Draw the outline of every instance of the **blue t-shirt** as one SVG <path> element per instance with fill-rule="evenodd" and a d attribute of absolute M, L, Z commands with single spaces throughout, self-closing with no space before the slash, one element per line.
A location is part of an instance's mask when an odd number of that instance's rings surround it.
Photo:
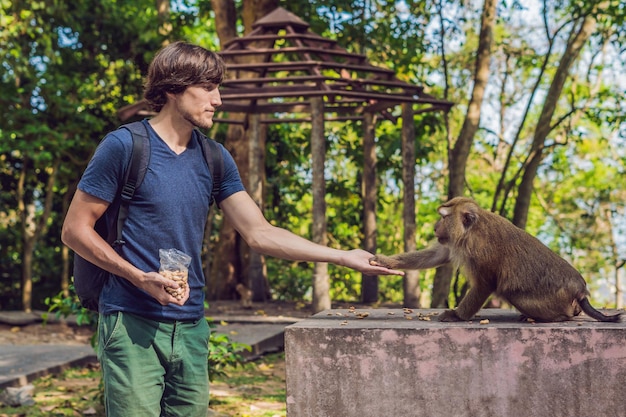
<path fill-rule="evenodd" d="M 145 119 L 149 134 L 151 154 L 147 171 L 129 206 L 128 216 L 123 229 L 123 238 L 126 242 L 118 252 L 129 262 L 145 272 L 158 271 L 160 266 L 159 249 L 175 248 L 192 257 L 188 278 L 190 297 L 184 306 L 170 305 L 162 306 L 152 297 L 123 278 L 111 275 L 100 296 L 99 309 L 101 313 L 106 314 L 122 311 L 135 314 L 156 320 L 196 320 L 204 317 L 204 290 L 205 280 L 202 267 L 201 253 L 205 228 L 213 186 L 213 180 L 203 155 L 198 133 L 194 132 L 186 150 L 177 155 L 158 135 Z M 132 138 L 128 129 L 119 129 L 107 134 L 97 148 L 78 185 L 79 190 L 106 201 L 113 202 L 130 161 L 132 146 Z M 221 144 L 224 166 L 219 192 L 215 195 L 218 204 L 231 195 L 244 189 L 236 164 L 228 151 Z"/>

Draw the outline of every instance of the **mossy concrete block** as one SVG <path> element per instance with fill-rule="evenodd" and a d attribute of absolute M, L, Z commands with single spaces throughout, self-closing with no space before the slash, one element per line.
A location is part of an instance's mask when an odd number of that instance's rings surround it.
<path fill-rule="evenodd" d="M 358 309 L 324 311 L 286 328 L 285 339 L 287 391 L 287 413 L 289 417 L 507 417 L 618 417 L 626 415 L 626 325 L 622 323 L 599 323 L 585 316 L 563 323 L 532 323 L 520 321 L 520 315 L 514 311 L 495 309 L 482 310 L 472 322 L 440 323 L 435 316 L 444 310 Z"/>

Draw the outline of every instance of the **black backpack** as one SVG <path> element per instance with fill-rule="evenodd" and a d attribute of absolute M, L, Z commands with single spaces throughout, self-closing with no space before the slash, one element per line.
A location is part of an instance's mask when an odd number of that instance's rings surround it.
<path fill-rule="evenodd" d="M 147 169 L 150 157 L 150 144 L 147 127 L 140 121 L 123 125 L 119 128 L 126 128 L 132 133 L 133 145 L 129 167 L 126 171 L 123 185 L 119 191 L 118 195 L 110 205 L 95 225 L 95 231 L 117 250 L 124 242 L 122 238 L 122 230 L 128 214 L 128 208 L 136 189 L 141 185 Z M 74 287 L 82 306 L 90 310 L 98 312 L 99 297 L 102 289 L 110 273 L 91 263 L 75 253 L 74 258 Z M 213 179 L 213 186 L 211 204 L 215 201 L 215 194 L 219 191 L 223 167 L 223 162 L 221 150 L 218 144 L 201 133 L 196 131 L 200 136 L 201 148 Z"/>

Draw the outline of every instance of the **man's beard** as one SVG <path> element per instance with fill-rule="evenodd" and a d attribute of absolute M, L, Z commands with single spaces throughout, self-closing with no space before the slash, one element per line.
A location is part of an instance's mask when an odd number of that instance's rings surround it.
<path fill-rule="evenodd" d="M 188 112 L 184 111 L 180 111 L 183 118 L 194 126 L 200 129 L 209 129 L 213 126 L 213 122 L 212 118 L 207 120 L 203 119 L 202 120 L 194 117 Z"/>

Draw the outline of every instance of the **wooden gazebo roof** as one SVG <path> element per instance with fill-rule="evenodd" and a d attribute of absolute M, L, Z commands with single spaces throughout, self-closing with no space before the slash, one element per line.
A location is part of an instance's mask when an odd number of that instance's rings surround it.
<path fill-rule="evenodd" d="M 235 38 L 224 44 L 220 53 L 227 65 L 227 77 L 220 89 L 223 104 L 215 122 L 240 123 L 239 118 L 229 118 L 229 113 L 246 113 L 272 115 L 262 118 L 263 123 L 280 123 L 309 120 L 311 97 L 323 97 L 326 120 L 359 120 L 364 112 L 382 113 L 386 118 L 392 118 L 388 110 L 401 103 L 414 103 L 425 106 L 415 112 L 446 110 L 453 104 L 424 93 L 423 88 L 397 79 L 393 71 L 370 63 L 364 55 L 351 53 L 337 45 L 336 41 L 319 36 L 309 30 L 309 24 L 284 9 L 279 7 L 253 24 L 253 31 L 246 36 Z M 150 115 L 148 104 L 142 100 L 117 111 L 120 119 L 124 121 L 134 116 Z"/>

